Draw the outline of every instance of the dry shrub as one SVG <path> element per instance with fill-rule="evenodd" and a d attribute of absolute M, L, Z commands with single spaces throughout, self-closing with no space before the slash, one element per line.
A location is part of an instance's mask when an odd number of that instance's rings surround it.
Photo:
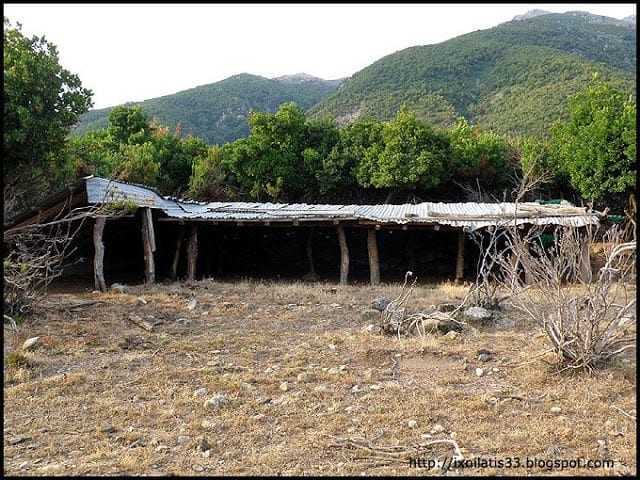
<path fill-rule="evenodd" d="M 592 369 L 635 346 L 635 280 L 632 274 L 635 261 L 635 242 L 623 242 L 621 230 L 616 226 L 603 233 L 605 265 L 593 275 L 589 255 L 597 230 L 593 227 L 554 227 L 552 244 L 543 245 L 542 233 L 551 234 L 541 226 L 533 226 L 525 230 L 507 225 L 494 234 L 504 246 L 490 253 L 492 270 L 487 277 L 494 288 L 507 291 L 510 304 L 518 311 L 541 326 L 564 368 Z"/>

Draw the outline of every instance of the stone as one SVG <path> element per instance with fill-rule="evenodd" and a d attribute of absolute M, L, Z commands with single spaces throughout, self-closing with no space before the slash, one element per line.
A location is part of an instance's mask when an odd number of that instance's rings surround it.
<path fill-rule="evenodd" d="M 206 419 L 201 422 L 201 427 L 206 430 L 208 430 L 214 428 L 216 425 L 216 423 Z"/>
<path fill-rule="evenodd" d="M 445 428 L 440 424 L 435 424 L 432 428 L 430 432 L 432 434 L 436 434 L 441 433 L 445 431 Z"/>
<path fill-rule="evenodd" d="M 475 371 L 476 376 L 478 377 L 482 377 L 484 373 L 484 369 L 480 368 L 476 368 Z"/>
<path fill-rule="evenodd" d="M 455 340 L 459 335 L 459 333 L 453 330 L 450 331 L 444 335 L 444 338 L 446 338 L 450 340 Z"/>
<path fill-rule="evenodd" d="M 288 391 L 289 389 L 288 383 L 286 382 L 282 382 L 279 387 L 280 390 L 284 392 Z"/>
<path fill-rule="evenodd" d="M 110 289 L 118 293 L 124 293 L 128 291 L 129 287 L 126 285 L 118 283 L 113 283 L 110 287 Z"/>
<path fill-rule="evenodd" d="M 179 318 L 175 320 L 176 324 L 178 324 L 187 326 L 187 325 L 191 324 L 191 320 L 186 318 Z"/>
<path fill-rule="evenodd" d="M 203 434 L 202 436 L 198 437 L 196 447 L 196 449 L 202 452 L 208 451 L 211 447 L 208 442 L 205 436 Z"/>
<path fill-rule="evenodd" d="M 458 306 L 452 303 L 441 303 L 434 306 L 437 311 L 446 313 L 454 311 L 457 307 Z"/>
<path fill-rule="evenodd" d="M 230 402 L 225 394 L 217 394 L 212 397 L 208 399 L 204 402 L 204 407 L 209 410 L 219 410 Z"/>
<path fill-rule="evenodd" d="M 105 424 L 100 427 L 100 432 L 108 434 L 115 433 L 117 429 L 110 424 Z"/>
<path fill-rule="evenodd" d="M 379 312 L 381 312 L 385 311 L 386 307 L 391 303 L 391 300 L 385 297 L 378 297 L 372 301 L 371 305 L 373 309 Z"/>
<path fill-rule="evenodd" d="M 372 390 L 376 391 L 382 389 L 382 386 L 378 384 L 373 384 L 369 386 L 369 389 Z"/>
<path fill-rule="evenodd" d="M 191 439 L 192 438 L 186 435 L 179 435 L 176 440 L 176 444 L 179 445 L 184 445 L 190 442 Z"/>
<path fill-rule="evenodd" d="M 315 379 L 315 375 L 313 373 L 309 372 L 303 372 L 299 374 L 298 374 L 297 378 L 298 382 L 302 382 L 304 383 L 312 381 Z"/>
<path fill-rule="evenodd" d="M 192 469 L 196 472 L 202 472 L 204 469 L 201 465 L 195 464 L 192 467 Z"/>
<path fill-rule="evenodd" d="M 410 420 L 407 422 L 407 426 L 410 428 L 416 428 L 417 426 L 417 421 L 415 420 Z"/>
<path fill-rule="evenodd" d="M 333 344 L 329 344 L 328 346 L 329 350 L 334 351 L 336 350 L 336 346 Z"/>
<path fill-rule="evenodd" d="M 367 309 L 361 312 L 361 316 L 362 320 L 367 322 L 378 321 L 380 318 L 380 311 L 379 311 L 375 309 Z"/>
<path fill-rule="evenodd" d="M 38 344 L 40 340 L 40 337 L 34 337 L 27 339 L 23 344 L 22 349 L 25 350 L 30 350 L 35 348 Z"/>
<path fill-rule="evenodd" d="M 478 355 L 478 361 L 483 362 L 487 362 L 491 359 L 491 355 L 483 352 Z"/>
<path fill-rule="evenodd" d="M 362 332 L 367 333 L 375 333 L 379 331 L 380 327 L 374 324 L 370 324 L 368 325 L 367 325 L 362 328 Z"/>
<path fill-rule="evenodd" d="M 355 385 L 351 388 L 351 392 L 353 393 L 357 393 L 361 391 L 361 389 L 359 385 Z"/>
<path fill-rule="evenodd" d="M 464 315 L 468 320 L 473 321 L 480 322 L 484 322 L 492 318 L 492 313 L 488 310 L 482 307 L 474 306 L 468 308 L 464 311 Z"/>
<path fill-rule="evenodd" d="M 191 311 L 195 309 L 197 305 L 197 299 L 193 298 L 188 302 L 187 307 L 186 305 L 187 310 Z"/>
<path fill-rule="evenodd" d="M 203 451 L 202 454 L 203 458 L 209 458 L 211 453 L 211 452 L 210 448 L 209 450 Z"/>
<path fill-rule="evenodd" d="M 193 394 L 196 397 L 205 397 L 208 392 L 206 387 L 202 387 L 197 389 L 196 389 Z"/>
<path fill-rule="evenodd" d="M 561 407 L 557 406 L 552 406 L 550 410 L 551 413 L 558 414 L 562 412 L 562 411 Z"/>

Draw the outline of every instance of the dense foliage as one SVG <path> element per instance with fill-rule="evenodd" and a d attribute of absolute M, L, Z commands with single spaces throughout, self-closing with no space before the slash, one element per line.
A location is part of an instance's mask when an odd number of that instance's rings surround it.
<path fill-rule="evenodd" d="M 310 110 L 313 114 L 334 116 L 340 123 L 352 121 L 360 116 L 374 117 L 383 120 L 391 119 L 404 103 L 421 119 L 448 128 L 460 115 L 485 129 L 512 135 L 545 135 L 551 123 L 567 116 L 566 99 L 586 86 L 595 71 L 625 91 L 634 92 L 636 60 L 636 28 L 613 19 L 586 14 L 568 13 L 544 15 L 520 21 L 511 21 L 486 30 L 477 31 L 434 45 L 412 47 L 384 57 L 346 80 L 342 86 Z"/>
<path fill-rule="evenodd" d="M 304 108 L 309 108 L 337 87 L 338 82 L 309 78 L 298 79 L 294 76 L 280 79 L 271 79 L 249 74 L 240 74 L 212 84 L 200 86 L 174 94 L 143 101 L 138 104 L 147 115 L 172 128 L 179 125 L 183 132 L 201 138 L 209 144 L 221 144 L 244 137 L 249 133 L 248 117 L 251 111 L 259 111 L 274 112 L 281 103 L 292 101 Z M 106 108 L 91 111 L 82 116 L 76 132 L 81 133 L 106 127 L 108 121 L 108 117 L 113 108 Z"/>
<path fill-rule="evenodd" d="M 50 186 L 51 172 L 55 171 L 59 154 L 64 148 L 66 137 L 70 129 L 77 121 L 79 115 L 87 111 L 91 104 L 91 91 L 83 88 L 79 77 L 60 66 L 57 48 L 43 37 L 27 37 L 22 33 L 20 25 L 14 27 L 4 18 L 3 50 L 4 70 L 3 164 L 4 183 L 19 195 L 32 199 Z M 24 204 L 21 200 L 17 208 Z"/>
<path fill-rule="evenodd" d="M 569 120 L 554 127 L 552 136 L 559 163 L 559 169 L 567 174 L 571 182 L 585 199 L 596 200 L 611 199 L 615 194 L 628 193 L 635 188 L 636 172 L 636 103 L 627 95 L 608 84 L 597 79 L 583 91 L 573 97 L 569 103 Z"/>

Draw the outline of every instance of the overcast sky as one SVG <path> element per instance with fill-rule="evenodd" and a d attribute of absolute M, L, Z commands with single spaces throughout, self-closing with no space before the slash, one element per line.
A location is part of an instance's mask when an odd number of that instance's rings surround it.
<path fill-rule="evenodd" d="M 5 15 L 13 22 L 21 22 L 25 33 L 43 35 L 59 47 L 62 66 L 79 75 L 84 85 L 94 91 L 94 107 L 98 108 L 165 95 L 196 86 L 214 82 L 238 73 L 247 72 L 268 77 L 303 72 L 327 79 L 349 76 L 385 55 L 410 46 L 437 43 L 461 34 L 494 26 L 535 8 L 558 12 L 578 10 L 619 18 L 635 14 L 635 4 L 600 4 L 400 5 L 52 5 L 5 5 Z"/>

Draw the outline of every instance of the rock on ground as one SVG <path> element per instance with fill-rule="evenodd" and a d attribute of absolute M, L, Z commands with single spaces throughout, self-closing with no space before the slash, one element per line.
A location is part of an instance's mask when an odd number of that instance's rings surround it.
<path fill-rule="evenodd" d="M 25 350 L 29 350 L 34 348 L 38 345 L 40 338 L 41 337 L 34 337 L 27 339 L 23 344 L 22 349 Z"/>
<path fill-rule="evenodd" d="M 475 306 L 467 308 L 464 312 L 464 316 L 471 321 L 482 322 L 491 319 L 492 315 L 490 311 L 482 307 Z"/>
<path fill-rule="evenodd" d="M 225 394 L 217 394 L 204 402 L 204 408 L 211 410 L 218 410 L 230 402 Z"/>

